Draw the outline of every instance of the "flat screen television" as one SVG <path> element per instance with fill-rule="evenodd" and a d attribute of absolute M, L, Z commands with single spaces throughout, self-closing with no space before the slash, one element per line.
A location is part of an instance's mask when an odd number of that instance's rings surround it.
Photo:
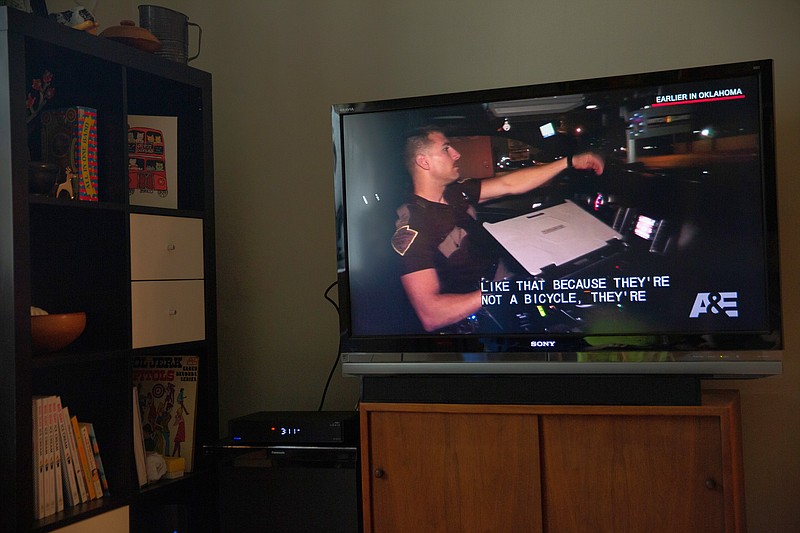
<path fill-rule="evenodd" d="M 757 61 L 523 86 L 335 105 L 332 110 L 342 364 L 346 375 L 435 374 L 665 374 L 716 377 L 750 377 L 780 374 L 782 345 L 777 213 L 772 60 Z M 516 179 L 526 184 L 523 191 L 499 188 Z M 457 307 L 469 298 L 472 306 Z"/>

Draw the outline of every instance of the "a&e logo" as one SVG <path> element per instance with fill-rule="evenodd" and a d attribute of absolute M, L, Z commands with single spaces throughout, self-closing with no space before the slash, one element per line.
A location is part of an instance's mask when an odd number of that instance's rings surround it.
<path fill-rule="evenodd" d="M 708 292 L 706 293 L 698 293 L 696 297 L 690 314 L 690 318 L 697 318 L 702 314 L 711 313 L 717 315 L 723 313 L 730 317 L 738 317 L 738 292 Z"/>

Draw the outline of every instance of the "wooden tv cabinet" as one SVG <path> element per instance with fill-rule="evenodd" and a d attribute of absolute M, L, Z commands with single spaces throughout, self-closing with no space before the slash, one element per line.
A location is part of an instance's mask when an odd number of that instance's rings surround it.
<path fill-rule="evenodd" d="M 745 532 L 745 521 L 739 399 L 737 391 L 705 391 L 700 406 L 600 406 L 361 403 L 362 484 L 365 533 L 411 532 L 593 532 Z"/>

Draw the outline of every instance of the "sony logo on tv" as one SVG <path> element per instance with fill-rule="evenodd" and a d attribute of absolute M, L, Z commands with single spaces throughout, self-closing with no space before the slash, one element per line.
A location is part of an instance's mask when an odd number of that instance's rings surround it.
<path fill-rule="evenodd" d="M 533 348 L 539 348 L 543 347 L 550 348 L 555 347 L 556 343 L 556 341 L 548 340 L 550 341 L 531 341 L 529 345 Z"/>

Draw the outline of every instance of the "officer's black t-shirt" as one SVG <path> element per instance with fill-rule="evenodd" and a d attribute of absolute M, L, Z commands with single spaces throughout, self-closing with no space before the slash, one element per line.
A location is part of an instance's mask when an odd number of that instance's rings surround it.
<path fill-rule="evenodd" d="M 481 278 L 491 278 L 497 261 L 497 252 L 489 235 L 476 219 L 475 209 L 480 195 L 480 180 L 469 180 L 448 186 L 444 196 L 446 204 L 432 202 L 415 195 L 399 208 L 395 234 L 392 239 L 393 248 L 400 255 L 401 275 L 434 267 L 438 275 L 441 293 L 465 293 L 479 289 Z"/>

